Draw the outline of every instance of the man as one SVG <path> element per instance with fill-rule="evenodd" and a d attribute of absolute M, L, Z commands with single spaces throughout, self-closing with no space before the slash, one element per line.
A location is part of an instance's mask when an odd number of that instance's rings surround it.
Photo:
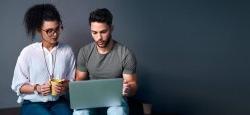
<path fill-rule="evenodd" d="M 136 61 L 135 57 L 131 51 L 126 47 L 116 41 L 112 39 L 112 34 L 113 28 L 112 21 L 113 17 L 109 10 L 105 8 L 101 9 L 97 9 L 90 13 L 89 19 L 89 23 L 91 31 L 91 34 L 93 38 L 94 42 L 89 44 L 84 47 L 80 49 L 78 56 L 77 63 L 76 80 L 99 79 L 115 78 L 122 77 L 124 81 L 123 84 L 123 93 L 124 99 L 121 106 L 111 107 L 107 107 L 107 115 L 128 115 L 128 106 L 125 100 L 126 97 L 135 95 L 137 88 L 136 65 Z M 92 113 L 94 109 L 86 109 L 82 110 L 75 110 L 73 115 L 88 115 Z"/>

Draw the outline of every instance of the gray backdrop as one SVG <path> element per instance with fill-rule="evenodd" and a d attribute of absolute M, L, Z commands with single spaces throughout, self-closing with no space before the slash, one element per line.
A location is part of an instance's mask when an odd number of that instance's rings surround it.
<path fill-rule="evenodd" d="M 250 79 L 250 48 L 249 44 L 250 18 L 250 3 L 242 0 L 164 0 L 105 0 L 53 0 L 49 1 L 37 0 L 4 0 L 0 2 L 0 33 L 1 37 L 0 46 L 0 69 L 1 73 L 0 90 L 0 108 L 5 108 L 19 106 L 16 102 L 17 96 L 10 88 L 14 69 L 17 58 L 22 48 L 31 43 L 32 43 L 27 37 L 22 22 L 25 11 L 31 6 L 38 3 L 48 2 L 55 4 L 62 16 L 64 27 L 61 40 L 71 45 L 76 55 L 79 48 L 92 40 L 89 33 L 88 20 L 89 11 L 99 8 L 105 7 L 110 9 L 114 15 L 114 38 L 132 49 L 136 55 L 138 62 L 139 88 L 138 94 L 136 98 L 145 102 L 152 103 L 154 111 L 161 112 L 173 112 L 183 115 L 237 115 L 250 114 L 250 87 L 249 83 Z"/>

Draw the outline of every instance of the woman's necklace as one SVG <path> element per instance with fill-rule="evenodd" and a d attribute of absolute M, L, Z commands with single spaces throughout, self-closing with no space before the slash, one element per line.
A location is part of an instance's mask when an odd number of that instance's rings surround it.
<path fill-rule="evenodd" d="M 57 47 L 56 49 L 55 56 L 52 55 L 52 73 L 49 72 L 48 64 L 47 63 L 45 55 L 45 52 L 42 45 L 43 55 L 44 59 L 47 71 L 49 75 L 49 78 L 50 80 L 53 79 L 54 75 L 55 64 L 56 60 L 57 52 Z M 55 58 L 54 59 L 54 57 L 55 57 Z"/>

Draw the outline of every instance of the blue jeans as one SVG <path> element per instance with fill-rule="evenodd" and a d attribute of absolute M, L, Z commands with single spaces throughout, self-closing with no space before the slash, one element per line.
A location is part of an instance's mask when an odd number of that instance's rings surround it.
<path fill-rule="evenodd" d="M 126 101 L 125 100 L 124 98 L 122 101 L 122 104 L 119 106 L 115 106 L 103 108 L 98 108 L 84 109 L 80 109 L 74 110 L 73 115 L 128 115 L 129 113 L 129 109 Z"/>
<path fill-rule="evenodd" d="M 21 111 L 21 115 L 72 115 L 72 111 L 69 106 L 68 102 L 62 97 L 60 99 L 56 101 L 46 102 L 33 102 L 26 100 L 25 99 L 23 103 L 22 104 Z"/>

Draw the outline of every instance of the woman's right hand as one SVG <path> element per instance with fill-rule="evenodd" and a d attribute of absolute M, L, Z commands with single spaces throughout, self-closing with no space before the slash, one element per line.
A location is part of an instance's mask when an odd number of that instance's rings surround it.
<path fill-rule="evenodd" d="M 51 84 L 49 82 L 41 85 L 39 85 L 37 87 L 37 92 L 42 95 L 45 96 L 49 95 L 51 91 Z"/>

